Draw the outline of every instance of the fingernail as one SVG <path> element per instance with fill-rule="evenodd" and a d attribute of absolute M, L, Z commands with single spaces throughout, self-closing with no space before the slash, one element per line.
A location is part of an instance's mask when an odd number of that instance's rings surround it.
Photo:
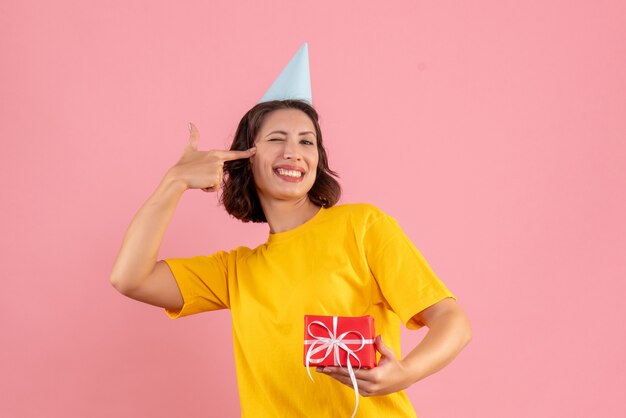
<path fill-rule="evenodd" d="M 192 129 L 192 125 L 190 121 L 188 124 L 188 128 L 191 134 Z"/>
<path fill-rule="evenodd" d="M 251 152 L 256 152 L 257 148 L 256 150 L 256 147 L 253 147 L 249 149 Z"/>

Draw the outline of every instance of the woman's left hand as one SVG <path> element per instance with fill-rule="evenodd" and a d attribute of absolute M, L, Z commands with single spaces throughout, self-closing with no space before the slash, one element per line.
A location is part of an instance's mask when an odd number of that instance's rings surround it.
<path fill-rule="evenodd" d="M 377 367 L 370 369 L 353 369 L 357 380 L 359 392 L 362 396 L 376 396 L 390 394 L 407 388 L 413 383 L 411 379 L 409 371 L 395 355 L 394 351 L 382 343 L 382 338 L 379 334 L 375 341 L 376 350 L 381 353 L 381 357 Z M 347 368 L 325 366 L 327 367 L 318 367 L 316 371 L 327 375 L 339 381 L 349 387 L 353 388 L 351 380 Z"/>

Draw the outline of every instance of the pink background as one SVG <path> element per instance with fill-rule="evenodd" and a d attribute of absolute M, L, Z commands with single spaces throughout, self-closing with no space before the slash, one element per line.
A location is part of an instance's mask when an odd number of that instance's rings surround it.
<path fill-rule="evenodd" d="M 64 0 L 52 2 L 17 1 L 0 3 L 1 258 L 3 283 L 0 295 L 0 417 L 235 417 L 239 412 L 228 311 L 170 321 L 160 309 L 124 298 L 109 285 L 109 273 L 130 220 L 183 150 L 187 140 L 187 121 L 195 122 L 201 133 L 200 149 L 228 147 L 241 114 L 254 105 L 302 42 L 309 41 L 314 102 L 319 111 L 332 166 L 341 174 L 345 202 L 371 202 L 396 217 L 445 283 L 455 292 L 474 324 L 474 340 L 450 367 L 407 390 L 420 417 L 626 417 L 625 339 L 626 214 L 626 7 L 622 1 L 406 1 L 389 3 L 339 2 L 165 2 L 143 1 L 85 2 Z M 189 256 L 264 242 L 268 226 L 240 224 L 228 217 L 212 195 L 193 190 L 183 196 L 165 238 L 160 257 Z M 424 334 L 405 331 L 405 354 Z"/>

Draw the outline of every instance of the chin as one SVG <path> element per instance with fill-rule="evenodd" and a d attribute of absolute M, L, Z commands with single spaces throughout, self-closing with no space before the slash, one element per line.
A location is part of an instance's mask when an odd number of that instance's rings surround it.
<path fill-rule="evenodd" d="M 305 190 L 301 189 L 302 190 L 277 190 L 273 192 L 267 193 L 265 195 L 276 199 L 283 200 L 299 200 L 308 198 L 308 193 L 311 189 L 309 188 Z"/>

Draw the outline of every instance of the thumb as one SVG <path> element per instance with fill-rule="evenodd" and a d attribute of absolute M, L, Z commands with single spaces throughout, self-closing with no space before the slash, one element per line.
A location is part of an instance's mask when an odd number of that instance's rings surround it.
<path fill-rule="evenodd" d="M 382 335 L 378 335 L 375 341 L 376 350 L 381 353 L 382 357 L 390 357 L 395 358 L 395 352 L 390 348 L 384 344 L 382 339 Z"/>
<path fill-rule="evenodd" d="M 189 142 L 187 148 L 188 150 L 192 150 L 197 151 L 198 146 L 199 134 L 199 133 L 197 129 L 193 123 L 189 122 L 189 133 L 190 131 Z"/>

